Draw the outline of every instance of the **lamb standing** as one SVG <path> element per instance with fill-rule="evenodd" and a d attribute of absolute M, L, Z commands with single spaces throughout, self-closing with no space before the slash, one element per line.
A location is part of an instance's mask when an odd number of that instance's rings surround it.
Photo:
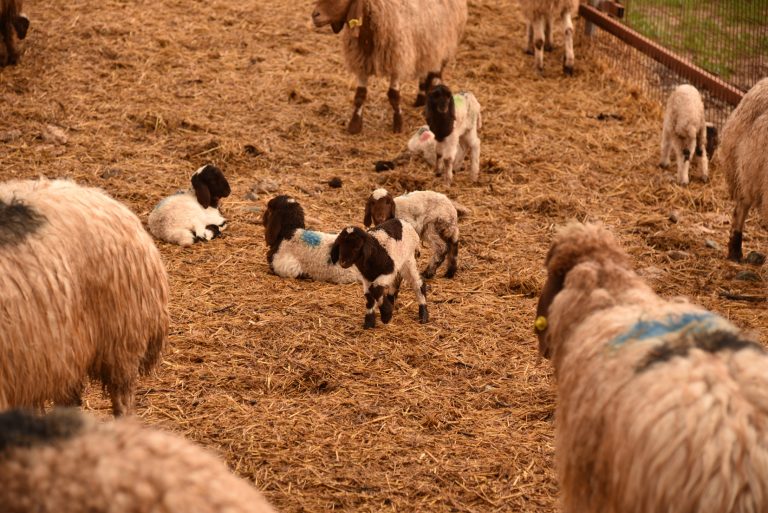
<path fill-rule="evenodd" d="M 749 340 L 725 319 L 687 302 L 662 300 L 631 268 L 630 259 L 606 230 L 599 226 L 573 223 L 559 232 L 546 258 L 548 277 L 541 294 L 536 319 L 540 353 L 553 361 L 559 397 L 555 418 L 555 448 L 563 511 L 617 513 L 750 513 L 768 510 L 768 353 L 762 346 Z"/>
<path fill-rule="evenodd" d="M 717 156 L 719 165 L 724 168 L 730 196 L 736 204 L 732 220 L 728 259 L 740 261 L 742 257 L 742 241 L 744 224 L 751 208 L 756 206 L 764 223 L 768 225 L 768 154 L 766 150 L 768 146 L 768 78 L 764 78 L 752 87 L 729 117 L 723 129 L 721 141 Z"/>
<path fill-rule="evenodd" d="M 17 64 L 19 57 L 19 53 L 17 41 L 25 39 L 29 26 L 29 19 L 22 12 L 22 0 L 0 0 L 0 35 L 2 35 L 3 43 L 0 47 L 0 66 Z"/>
<path fill-rule="evenodd" d="M 189 246 L 196 242 L 208 241 L 220 235 L 226 227 L 227 221 L 218 210 L 221 199 L 230 195 L 231 189 L 221 170 L 213 165 L 205 165 L 197 170 L 191 177 L 192 189 L 164 198 L 150 213 L 148 223 L 151 233 L 160 240 L 183 246 Z"/>
<path fill-rule="evenodd" d="M 411 225 L 399 219 L 391 219 L 366 232 L 359 228 L 350 226 L 342 230 L 333 245 L 331 252 L 331 260 L 345 268 L 356 266 L 360 273 L 366 302 L 366 313 L 364 321 L 364 328 L 375 328 L 375 307 L 379 306 L 382 322 L 386 324 L 391 320 L 394 303 L 400 284 L 400 277 L 406 278 L 410 283 L 419 302 L 419 318 L 421 323 L 429 322 L 426 301 L 426 285 L 419 274 L 415 257 L 419 243 L 418 235 Z"/>
<path fill-rule="evenodd" d="M 390 219 L 399 218 L 409 223 L 416 231 L 422 241 L 429 240 L 433 251 L 432 259 L 423 274 L 425 278 L 432 278 L 447 256 L 448 264 L 445 276 L 451 279 L 456 273 L 459 239 L 458 216 L 457 210 L 451 200 L 443 194 L 431 191 L 415 191 L 393 198 L 386 189 L 381 188 L 374 190 L 366 203 L 364 221 L 366 227 L 379 225 Z"/>
<path fill-rule="evenodd" d="M 58 409 L 42 417 L 18 410 L 0 413 L 0 501 L 4 513 L 192 513 L 274 513 L 273 509 L 256 489 L 231 473 L 224 463 L 207 450 L 173 434 L 144 427 L 131 418 L 101 424 L 73 409 Z"/>
<path fill-rule="evenodd" d="M 470 153 L 470 177 L 473 182 L 477 182 L 479 175 L 480 141 L 478 133 L 482 126 L 482 117 L 480 104 L 472 93 L 464 92 L 453 95 L 448 87 L 443 85 L 438 85 L 432 89 L 428 96 L 425 115 L 429 128 L 434 134 L 436 143 L 436 156 L 435 173 L 439 176 L 443 173 L 446 185 L 451 186 L 453 179 L 453 171 L 458 156 L 462 157 L 468 149 Z"/>
<path fill-rule="evenodd" d="M 324 233 L 305 229 L 304 210 L 294 198 L 281 194 L 269 201 L 262 220 L 264 226 L 266 242 L 268 246 L 267 259 L 271 270 L 279 276 L 290 278 L 306 278 L 314 280 L 341 284 L 359 282 L 359 274 L 355 268 L 344 269 L 331 262 L 330 253 L 337 234 Z"/>
<path fill-rule="evenodd" d="M 372 76 L 385 76 L 389 78 L 388 98 L 393 110 L 393 132 L 402 132 L 402 117 L 399 91 L 401 82 L 417 78 L 421 79 L 419 86 L 420 90 L 416 105 L 423 105 L 426 93 L 433 84 L 438 83 L 447 64 L 454 57 L 467 20 L 467 9 L 466 0 L 318 0 L 312 15 L 313 24 L 318 28 L 330 24 L 335 34 L 346 28 L 342 36 L 342 47 L 347 66 L 356 77 L 358 85 L 354 97 L 354 111 L 347 128 L 349 133 L 354 134 L 361 132 L 363 124 L 362 112 L 367 93 L 368 79 Z"/>
<path fill-rule="evenodd" d="M 520 6 L 526 21 L 527 45 L 526 53 L 535 53 L 535 63 L 538 71 L 543 72 L 543 51 L 552 48 L 551 31 L 554 16 L 559 17 L 562 21 L 564 29 L 564 36 L 565 52 L 563 70 L 566 75 L 572 75 L 574 67 L 573 35 L 574 29 L 571 15 L 574 8 L 574 0 L 519 0 Z"/>
<path fill-rule="evenodd" d="M 67 180 L 12 181 L 0 184 L 0 337 L 0 410 L 11 407 L 41 407 L 47 399 L 63 405 L 79 405 L 86 376 L 100 381 L 111 397 L 114 414 L 118 416 L 131 412 L 138 373 L 146 374 L 158 363 L 166 343 L 168 330 L 168 278 L 158 250 L 135 214 L 99 190 L 79 186 Z"/>
<path fill-rule="evenodd" d="M 666 169 L 670 163 L 670 153 L 674 149 L 678 170 L 678 183 L 686 186 L 689 182 L 689 172 L 690 162 L 694 155 L 699 155 L 703 182 L 708 180 L 707 129 L 704 105 L 700 94 L 696 88 L 688 84 L 684 84 L 677 87 L 670 95 L 666 107 L 662 133 L 660 166 Z"/>

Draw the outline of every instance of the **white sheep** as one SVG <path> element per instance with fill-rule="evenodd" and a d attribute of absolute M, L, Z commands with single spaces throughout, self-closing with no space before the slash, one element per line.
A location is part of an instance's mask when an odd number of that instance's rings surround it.
<path fill-rule="evenodd" d="M 101 424 L 73 409 L 56 409 L 44 416 L 37 416 L 25 411 L 16 410 L 0 413 L 0 503 L 5 513 L 274 513 L 273 509 L 259 492 L 249 483 L 233 475 L 224 463 L 211 452 L 174 434 L 142 426 L 137 420 L 127 418 Z"/>
<path fill-rule="evenodd" d="M 480 141 L 478 133 L 482 126 L 482 117 L 480 104 L 472 93 L 464 92 L 453 95 L 448 87 L 443 85 L 438 85 L 431 90 L 428 96 L 425 112 L 425 116 L 429 127 L 435 137 L 436 145 L 436 154 L 435 171 L 438 176 L 442 174 L 447 185 L 452 185 L 454 166 L 459 157 L 463 158 L 465 151 L 470 150 L 470 177 L 473 182 L 477 182 L 479 175 Z"/>
<path fill-rule="evenodd" d="M 429 322 L 426 301 L 426 286 L 419 273 L 416 263 L 419 241 L 419 236 L 410 224 L 399 219 L 391 219 L 366 232 L 359 228 L 351 226 L 342 230 L 333 245 L 331 252 L 331 260 L 344 268 L 356 267 L 360 273 L 366 304 L 366 313 L 364 321 L 364 329 L 373 328 L 375 324 L 375 307 L 379 306 L 382 322 L 386 324 L 391 320 L 394 303 L 399 290 L 401 276 L 411 284 L 419 304 L 419 318 L 421 323 Z"/>
<path fill-rule="evenodd" d="M 220 169 L 212 165 L 205 165 L 197 170 L 191 177 L 192 189 L 177 193 L 162 200 L 149 215 L 148 224 L 151 233 L 157 238 L 167 242 L 184 246 L 189 246 L 196 242 L 207 241 L 219 236 L 228 223 L 218 210 L 221 198 L 228 197 L 231 191 L 229 184 Z"/>
<path fill-rule="evenodd" d="M 3 40 L 0 44 L 0 67 L 7 65 L 13 65 L 18 62 L 20 53 L 18 47 L 18 40 L 23 40 L 26 36 L 30 23 L 28 17 L 22 13 L 22 0 L 0 0 L 0 36 Z"/>
<path fill-rule="evenodd" d="M 708 180 L 707 129 L 704 106 L 701 96 L 697 89 L 691 85 L 685 84 L 679 86 L 670 94 L 666 107 L 662 133 L 660 167 L 665 168 L 669 167 L 671 150 L 674 150 L 678 169 L 678 183 L 686 186 L 689 182 L 689 172 L 690 162 L 694 155 L 699 155 L 703 182 Z"/>
<path fill-rule="evenodd" d="M 681 299 L 670 301 L 660 297 L 632 270 L 631 260 L 603 226 L 573 223 L 558 233 L 546 258 L 548 277 L 541 294 L 536 321 L 541 355 L 552 359 L 559 393 L 555 416 L 555 456 L 564 512 L 750 513 L 768 511 L 768 352 L 723 318 Z"/>
<path fill-rule="evenodd" d="M 563 22 L 565 52 L 563 70 L 566 75 L 572 75 L 574 67 L 573 35 L 574 31 L 572 17 L 573 5 L 579 3 L 572 0 L 519 0 L 522 13 L 526 21 L 527 44 L 526 53 L 535 54 L 535 64 L 538 71 L 543 72 L 543 51 L 552 49 L 551 30 L 554 17 L 559 17 Z"/>
<path fill-rule="evenodd" d="M 366 203 L 364 218 L 364 226 L 378 225 L 390 219 L 399 218 L 409 223 L 416 231 L 422 241 L 429 241 L 433 251 L 432 259 L 423 274 L 425 278 L 431 278 L 443 262 L 448 256 L 448 263 L 445 277 L 452 278 L 456 273 L 459 239 L 458 216 L 457 210 L 452 201 L 443 194 L 431 191 L 415 191 L 393 198 L 386 189 L 380 188 L 373 191 Z"/>
<path fill-rule="evenodd" d="M 168 324 L 168 281 L 164 265 L 157 249 L 135 214 L 100 190 L 79 186 L 67 180 L 41 180 L 0 182 L 0 311 L 5 319 L 0 325 L 0 410 L 10 407 L 40 407 L 47 399 L 63 405 L 79 405 L 86 377 L 100 381 L 111 397 L 114 414 L 118 416 L 131 412 L 138 373 L 146 374 L 158 363 L 167 340 Z"/>
<path fill-rule="evenodd" d="M 357 87 L 354 100 L 354 112 L 347 128 L 350 133 L 355 134 L 361 131 L 363 125 L 362 110 L 366 97 L 369 76 L 385 76 L 389 78 L 388 98 L 393 110 L 393 132 L 402 131 L 402 115 L 400 105 L 400 82 L 417 78 L 421 79 L 416 105 L 423 105 L 426 93 L 432 85 L 440 81 L 445 66 L 454 57 L 467 20 L 467 9 L 466 0 L 318 0 L 312 15 L 313 24 L 318 28 L 330 24 L 335 34 L 346 28 L 342 36 L 342 47 L 347 66 L 357 79 Z"/>
<path fill-rule="evenodd" d="M 303 278 L 340 284 L 360 282 L 359 274 L 355 268 L 344 269 L 332 263 L 330 258 L 331 248 L 338 235 L 305 229 L 305 221 L 303 208 L 294 198 L 280 194 L 269 201 L 262 220 L 265 231 L 265 237 L 268 248 L 267 259 L 271 269 L 276 275 L 289 278 Z"/>
<path fill-rule="evenodd" d="M 729 260 L 741 261 L 742 256 L 742 242 L 744 225 L 749 212 L 753 206 L 757 208 L 764 223 L 768 224 L 768 151 L 768 78 L 764 78 L 749 90 L 729 117 L 723 129 L 720 146 L 717 152 L 718 164 L 724 168 L 731 198 L 735 203 L 729 246 Z"/>

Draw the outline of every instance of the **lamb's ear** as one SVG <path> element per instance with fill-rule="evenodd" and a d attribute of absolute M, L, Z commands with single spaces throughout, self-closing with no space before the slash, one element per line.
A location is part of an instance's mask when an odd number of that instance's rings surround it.
<path fill-rule="evenodd" d="M 364 226 L 369 227 L 372 223 L 372 217 L 371 212 L 372 206 L 374 199 L 369 197 L 369 198 L 366 204 L 364 218 Z"/>
<path fill-rule="evenodd" d="M 333 243 L 330 254 L 331 263 L 335 265 L 338 262 L 339 258 L 339 243 L 338 239 Z"/>
<path fill-rule="evenodd" d="M 199 174 L 193 175 L 191 180 L 195 193 L 197 200 L 203 208 L 207 208 L 211 206 L 211 194 L 208 186 Z"/>
<path fill-rule="evenodd" d="M 279 234 L 280 236 L 282 225 L 280 215 L 267 215 L 268 211 L 264 216 L 265 234 L 265 239 L 268 246 L 271 247 L 275 246 L 279 241 Z"/>
<path fill-rule="evenodd" d="M 392 197 L 391 196 L 387 196 L 387 201 L 390 207 L 390 215 L 389 219 L 396 218 L 397 216 L 396 203 Z"/>
<path fill-rule="evenodd" d="M 19 40 L 23 40 L 26 36 L 30 23 L 29 19 L 24 14 L 16 16 L 12 21 L 12 24 L 17 34 Z"/>

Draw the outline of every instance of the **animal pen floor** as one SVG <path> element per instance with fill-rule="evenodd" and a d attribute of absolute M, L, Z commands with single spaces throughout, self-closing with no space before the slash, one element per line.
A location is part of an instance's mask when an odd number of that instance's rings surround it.
<path fill-rule="evenodd" d="M 219 452 L 238 474 L 254 482 L 280 511 L 553 511 L 558 489 L 553 471 L 554 381 L 549 363 L 539 360 L 532 330 L 537 293 L 544 279 L 543 260 L 555 226 L 571 218 L 601 220 L 615 231 L 644 276 L 664 296 L 685 295 L 747 328 L 764 344 L 768 341 L 766 305 L 721 299 L 721 290 L 764 297 L 765 284 L 734 280 L 736 273 L 749 269 L 767 279 L 765 269 L 725 261 L 730 212 L 721 169 L 713 168 L 713 183 L 680 188 L 672 181 L 676 171 L 657 169 L 662 108 L 619 82 L 580 35 L 576 40 L 576 76 L 561 76 L 562 43 L 546 58 L 543 78 L 534 73 L 532 58 L 522 53 L 524 26 L 516 4 L 506 0 L 471 0 L 469 22 L 456 65 L 446 74 L 449 85 L 473 91 L 484 107 L 481 183 L 473 186 L 461 171 L 449 194 L 472 211 L 461 222 L 462 242 L 456 279 L 432 279 L 428 296 L 431 321 L 419 326 L 413 293 L 404 290 L 392 324 L 362 331 L 364 302 L 359 285 L 339 286 L 278 278 L 268 273 L 260 214 L 272 193 L 245 198 L 254 184 L 271 180 L 300 201 L 316 227 L 329 231 L 362 221 L 364 198 L 380 183 L 397 193 L 418 188 L 446 190 L 425 163 L 412 162 L 391 172 L 374 173 L 373 161 L 395 157 L 422 120 L 420 110 L 405 108 L 406 134 L 391 134 L 385 80 L 375 80 L 369 93 L 363 135 L 350 136 L 342 129 L 351 113 L 354 81 L 344 67 L 336 35 L 308 27 L 311 1 L 58 0 L 26 3 L 32 25 L 20 66 L 0 70 L 0 177 L 67 177 L 102 188 L 137 212 L 144 221 L 159 199 L 188 184 L 190 173 L 209 160 L 223 167 L 234 190 L 222 209 L 231 222 L 225 238 L 186 249 L 158 243 L 170 274 L 172 323 L 169 350 L 154 376 L 140 380 L 136 411 L 146 423 L 173 430 Z M 752 215 L 746 229 L 745 250 L 768 251 L 768 235 Z M 87 407 L 106 417 L 108 405 L 97 386 L 89 387 Z M 52 137 L 48 125 L 62 128 L 68 141 Z M 416 86 L 405 84 L 403 98 L 412 103 Z M 344 187 L 334 190 L 325 183 L 337 175 Z M 667 219 L 677 209 L 678 223 Z"/>

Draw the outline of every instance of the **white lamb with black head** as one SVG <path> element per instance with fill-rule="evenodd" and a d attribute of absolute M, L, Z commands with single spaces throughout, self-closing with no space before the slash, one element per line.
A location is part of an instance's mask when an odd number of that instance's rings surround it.
<path fill-rule="evenodd" d="M 416 255 L 419 243 L 419 236 L 410 224 L 399 219 L 391 219 L 366 232 L 358 227 L 350 226 L 342 230 L 333 245 L 331 252 L 331 260 L 346 269 L 355 266 L 360 272 L 366 304 L 366 313 L 364 321 L 364 328 L 375 328 L 375 307 L 379 307 L 382 322 L 386 324 L 391 320 L 394 304 L 399 288 L 401 276 L 411 284 L 419 304 L 419 318 L 421 323 L 429 322 L 426 301 L 426 285 L 419 274 L 416 262 Z"/>
<path fill-rule="evenodd" d="M 447 186 L 451 186 L 453 179 L 453 171 L 459 156 L 463 157 L 465 151 L 470 151 L 470 177 L 473 182 L 478 181 L 480 152 L 480 139 L 478 133 L 482 126 L 481 106 L 474 95 L 469 92 L 462 92 L 454 95 L 446 85 L 438 85 L 431 90 L 427 98 L 425 113 L 426 120 L 430 130 L 434 133 L 436 144 L 436 155 L 435 172 L 437 176 L 443 175 Z"/>
<path fill-rule="evenodd" d="M 279 195 L 269 201 L 262 220 L 264 226 L 266 242 L 268 246 L 267 259 L 271 270 L 278 276 L 289 278 L 297 278 L 342 284 L 360 282 L 359 274 L 355 268 L 344 269 L 331 262 L 330 256 L 332 247 L 337 235 L 305 229 L 304 211 L 298 201 L 286 195 Z"/>
<path fill-rule="evenodd" d="M 423 273 L 425 278 L 432 278 L 445 259 L 448 258 L 448 264 L 445 276 L 451 279 L 456 273 L 459 239 L 458 216 L 457 210 L 452 201 L 443 194 L 432 191 L 415 191 L 393 198 L 386 189 L 380 188 L 373 191 L 366 204 L 364 220 L 365 226 L 378 225 L 390 219 L 399 218 L 409 223 L 416 231 L 422 241 L 429 241 L 433 251 L 432 259 Z"/>
<path fill-rule="evenodd" d="M 177 193 L 162 200 L 149 215 L 148 223 L 150 232 L 157 238 L 167 242 L 187 247 L 197 242 L 208 241 L 219 236 L 226 227 L 227 221 L 218 210 L 221 199 L 230 195 L 231 189 L 223 173 L 219 168 L 209 164 L 198 169 L 191 177 L 192 189 Z"/>

